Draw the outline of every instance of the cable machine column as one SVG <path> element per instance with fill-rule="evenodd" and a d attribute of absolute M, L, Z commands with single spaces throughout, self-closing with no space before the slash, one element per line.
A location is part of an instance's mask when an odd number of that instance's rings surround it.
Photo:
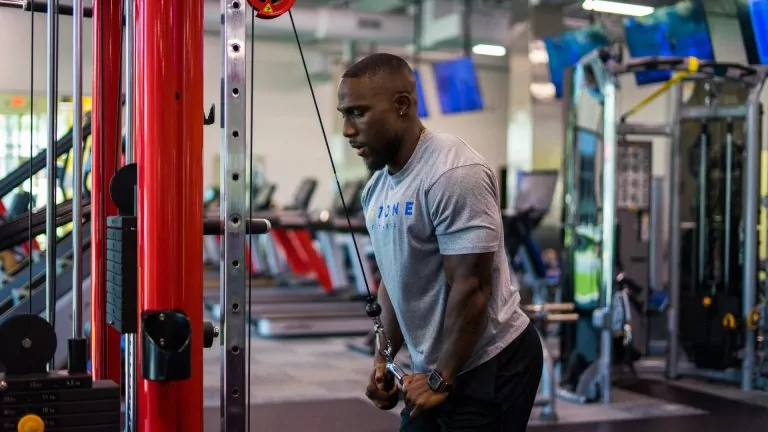
<path fill-rule="evenodd" d="M 203 426 L 203 276 L 202 262 L 203 250 L 203 123 L 201 118 L 203 79 L 203 0 L 138 0 L 135 6 L 134 83 L 135 113 L 142 113 L 134 118 L 138 196 L 137 239 L 138 261 L 138 327 L 137 338 L 139 356 L 137 394 L 138 432 L 165 432 L 169 431 L 202 432 Z"/>
<path fill-rule="evenodd" d="M 616 198 L 617 142 L 616 126 L 617 122 L 616 109 L 616 77 L 608 71 L 605 77 L 605 81 L 602 87 L 604 97 L 603 116 L 603 141 L 602 208 L 602 250 L 601 287 L 600 298 L 602 313 L 602 324 L 600 352 L 600 369 L 601 373 L 600 388 L 603 403 L 609 404 L 611 400 L 611 389 L 613 332 L 611 322 L 614 279 L 615 229 Z"/>
<path fill-rule="evenodd" d="M 223 154 L 221 206 L 225 230 L 223 240 L 223 261 L 221 267 L 221 297 L 223 338 L 222 353 L 221 429 L 235 432 L 244 431 L 248 428 L 246 399 L 249 386 L 246 380 L 247 347 L 246 332 L 245 288 L 247 264 L 245 258 L 245 225 L 243 221 L 247 211 L 246 186 L 249 182 L 246 175 L 245 107 L 246 61 L 244 42 L 246 35 L 246 6 L 242 0 L 221 0 L 223 20 L 223 96 L 222 141 L 221 154 Z"/>
<path fill-rule="evenodd" d="M 119 125 L 120 93 L 119 83 L 120 71 L 121 22 L 122 18 L 118 1 L 93 0 L 92 38 L 94 71 L 93 76 L 92 132 L 91 241 L 91 346 L 92 372 L 94 379 L 108 379 L 117 383 L 121 383 L 121 368 L 120 333 L 106 324 L 106 218 L 117 214 L 117 207 L 109 197 L 109 182 L 117 167 L 117 144 L 120 138 Z"/>
<path fill-rule="evenodd" d="M 679 273 L 681 253 L 680 213 L 680 201 L 681 137 L 682 129 L 680 111 L 682 103 L 683 83 L 677 83 L 672 90 L 670 104 L 673 115 L 671 117 L 671 136 L 669 144 L 669 157 L 668 210 L 668 287 L 670 295 L 670 301 L 668 311 L 668 339 L 665 376 L 675 380 L 678 376 L 679 338 L 678 330 L 681 293 L 680 292 L 680 277 Z"/>
<path fill-rule="evenodd" d="M 760 134 L 761 129 L 760 100 L 763 84 L 762 80 L 751 89 L 748 100 L 747 113 L 745 125 L 746 129 L 745 170 L 746 184 L 744 198 L 744 244 L 742 303 L 743 314 L 749 321 L 749 315 L 755 305 L 756 300 L 758 260 L 757 247 L 758 207 L 761 145 Z M 742 362 L 741 390 L 746 391 L 752 390 L 755 365 L 755 331 L 747 325 L 744 330 L 745 342 L 744 356 Z"/>

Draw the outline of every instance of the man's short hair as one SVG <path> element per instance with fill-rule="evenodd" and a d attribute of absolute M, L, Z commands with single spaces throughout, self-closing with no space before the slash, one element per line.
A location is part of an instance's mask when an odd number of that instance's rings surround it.
<path fill-rule="evenodd" d="M 408 63 L 402 58 L 393 54 L 383 53 L 377 53 L 368 56 L 360 60 L 347 69 L 342 78 L 354 78 L 371 77 L 383 74 L 394 74 L 401 73 L 412 74 L 413 72 Z"/>

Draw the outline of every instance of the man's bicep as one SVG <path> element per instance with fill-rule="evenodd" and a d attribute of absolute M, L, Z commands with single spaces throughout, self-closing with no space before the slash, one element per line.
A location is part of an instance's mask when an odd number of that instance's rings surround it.
<path fill-rule="evenodd" d="M 478 164 L 455 168 L 443 174 L 430 189 L 428 195 L 430 209 L 441 254 L 450 255 L 493 252 L 497 250 L 501 234 L 500 213 L 494 175 L 484 166 Z"/>

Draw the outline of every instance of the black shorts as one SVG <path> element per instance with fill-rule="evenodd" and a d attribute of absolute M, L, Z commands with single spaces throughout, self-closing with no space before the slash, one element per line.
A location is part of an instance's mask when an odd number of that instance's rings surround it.
<path fill-rule="evenodd" d="M 543 366 L 543 354 L 541 341 L 533 325 L 529 324 L 519 337 L 493 358 L 458 377 L 456 383 L 456 387 L 443 405 L 412 418 L 408 406 L 401 413 L 401 432 L 446 432 L 450 431 L 495 432 L 522 432 L 526 430 L 540 382 Z"/>

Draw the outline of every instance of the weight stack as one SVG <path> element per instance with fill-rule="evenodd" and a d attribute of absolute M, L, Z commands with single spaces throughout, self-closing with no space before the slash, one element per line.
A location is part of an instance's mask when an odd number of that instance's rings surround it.
<path fill-rule="evenodd" d="M 137 218 L 133 216 L 109 216 L 107 220 L 107 237 L 106 276 L 107 304 L 106 317 L 109 324 L 122 334 L 132 334 L 137 332 L 138 295 L 137 271 L 138 267 L 137 246 Z"/>
<path fill-rule="evenodd" d="M 119 386 L 111 381 L 93 381 L 89 374 L 71 374 L 65 371 L 59 371 L 43 374 L 20 375 L 16 376 L 0 375 L 0 432 L 17 432 L 20 422 L 43 422 L 45 432 L 119 432 L 121 427 L 121 396 Z"/>

